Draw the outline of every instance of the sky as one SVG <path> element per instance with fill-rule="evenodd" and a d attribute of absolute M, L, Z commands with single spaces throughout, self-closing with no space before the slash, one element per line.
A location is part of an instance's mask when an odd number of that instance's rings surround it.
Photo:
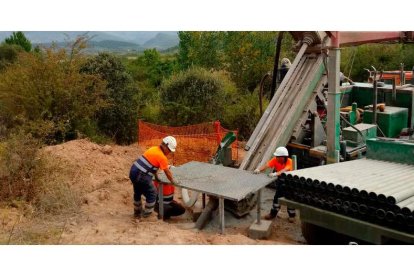
<path fill-rule="evenodd" d="M 337 2 L 320 0 L 273 1 L 259 0 L 250 1 L 242 0 L 211 0 L 207 1 L 159 0 L 144 1 L 120 0 L 114 1 L 102 0 L 98 2 L 85 0 L 58 1 L 54 0 L 14 0 L 1 4 L 0 19 L 0 31 L 203 31 L 275 31 L 322 30 L 355 31 L 408 31 L 414 28 L 412 16 L 412 5 L 410 1 L 393 1 L 386 6 L 374 1 L 350 0 Z M 132 275 L 155 274 L 168 273 L 168 275 L 246 275 L 275 275 L 289 273 L 295 275 L 376 275 L 389 275 L 396 272 L 410 271 L 409 250 L 413 247 L 357 246 L 278 246 L 54 246 L 0 246 L 1 269 L 15 273 L 17 271 L 31 276 L 34 272 L 40 272 L 44 275 Z M 391 266 L 398 262 L 398 268 Z"/>

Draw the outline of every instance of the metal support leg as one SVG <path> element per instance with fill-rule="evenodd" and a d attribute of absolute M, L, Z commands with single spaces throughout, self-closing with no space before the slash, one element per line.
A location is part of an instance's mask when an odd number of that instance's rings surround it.
<path fill-rule="evenodd" d="M 327 119 L 326 127 L 327 129 L 327 164 L 335 163 L 339 163 L 339 153 L 340 145 L 339 141 L 340 133 L 340 94 L 341 96 L 339 85 L 340 51 L 338 44 L 329 50 L 328 73 L 329 71 L 328 82 L 328 90 L 329 88 L 328 96 Z"/>
<path fill-rule="evenodd" d="M 202 208 L 204 209 L 206 206 L 206 194 L 204 193 L 202 193 Z"/>
<path fill-rule="evenodd" d="M 259 189 L 257 193 L 257 224 L 261 224 L 261 197 L 262 189 Z"/>
<path fill-rule="evenodd" d="M 159 208 L 158 219 L 163 219 L 164 213 L 163 195 L 163 183 L 161 182 L 159 182 L 159 186 L 158 197 L 158 204 Z"/>
<path fill-rule="evenodd" d="M 219 200 L 219 213 L 220 219 L 221 233 L 224 234 L 225 221 L 224 220 L 224 198 L 220 197 Z"/>

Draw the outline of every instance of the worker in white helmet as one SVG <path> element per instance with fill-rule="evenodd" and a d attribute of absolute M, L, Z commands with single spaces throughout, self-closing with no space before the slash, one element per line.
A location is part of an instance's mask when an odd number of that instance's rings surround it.
<path fill-rule="evenodd" d="M 291 66 L 291 63 L 289 59 L 287 58 L 283 58 L 281 61 L 280 78 L 280 82 L 282 82 L 284 78 Z"/>
<path fill-rule="evenodd" d="M 154 209 L 157 199 L 157 190 L 153 183 L 152 176 L 156 177 L 157 170 L 159 169 L 163 170 L 169 180 L 173 184 L 178 184 L 169 168 L 167 156 L 172 152 L 176 152 L 177 143 L 175 138 L 171 136 L 164 137 L 160 146 L 154 146 L 145 151 L 143 155 L 136 160 L 131 167 L 129 176 L 133 185 L 134 197 L 134 216 L 137 218 L 150 216 Z M 144 210 L 142 207 L 141 197 L 143 194 L 146 200 Z"/>
<path fill-rule="evenodd" d="M 292 164 L 292 160 L 289 156 L 288 150 L 284 147 L 278 147 L 274 153 L 274 157 L 261 167 L 254 170 L 254 173 L 257 174 L 269 168 L 274 172 L 269 173 L 269 177 L 273 177 L 277 178 L 281 174 L 284 172 L 290 171 L 293 169 Z M 283 192 L 277 188 L 276 191 L 273 202 L 272 208 L 269 214 L 265 215 L 265 219 L 269 220 L 274 219 L 277 215 L 278 211 L 280 210 L 280 206 L 278 202 L 278 199 L 283 196 Z M 294 222 L 294 218 L 296 215 L 295 209 L 289 208 L 287 210 L 289 217 L 289 222 Z"/>

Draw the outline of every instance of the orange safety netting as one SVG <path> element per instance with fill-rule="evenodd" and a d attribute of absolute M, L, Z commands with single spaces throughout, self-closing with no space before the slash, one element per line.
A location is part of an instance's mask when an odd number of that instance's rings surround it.
<path fill-rule="evenodd" d="M 215 154 L 222 139 L 230 130 L 226 129 L 221 126 L 219 121 L 202 123 L 200 124 L 178 127 L 162 126 L 149 123 L 139 120 L 138 125 L 138 145 L 143 151 L 152 146 L 159 145 L 164 137 L 170 135 L 175 137 L 177 141 L 177 148 L 175 153 L 171 153 L 168 157 L 174 165 L 180 165 L 192 161 L 209 162 Z M 236 136 L 236 141 L 231 145 L 232 149 L 232 159 L 238 162 L 238 148 L 237 131 L 233 131 Z"/>

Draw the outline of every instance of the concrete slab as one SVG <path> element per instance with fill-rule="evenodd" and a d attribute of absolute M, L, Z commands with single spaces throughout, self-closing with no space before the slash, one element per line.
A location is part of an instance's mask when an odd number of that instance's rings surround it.
<path fill-rule="evenodd" d="M 260 224 L 257 224 L 257 220 L 255 220 L 255 222 L 249 227 L 248 236 L 253 239 L 266 239 L 270 236 L 271 232 L 271 229 L 272 221 L 265 220 L 261 220 Z"/>

